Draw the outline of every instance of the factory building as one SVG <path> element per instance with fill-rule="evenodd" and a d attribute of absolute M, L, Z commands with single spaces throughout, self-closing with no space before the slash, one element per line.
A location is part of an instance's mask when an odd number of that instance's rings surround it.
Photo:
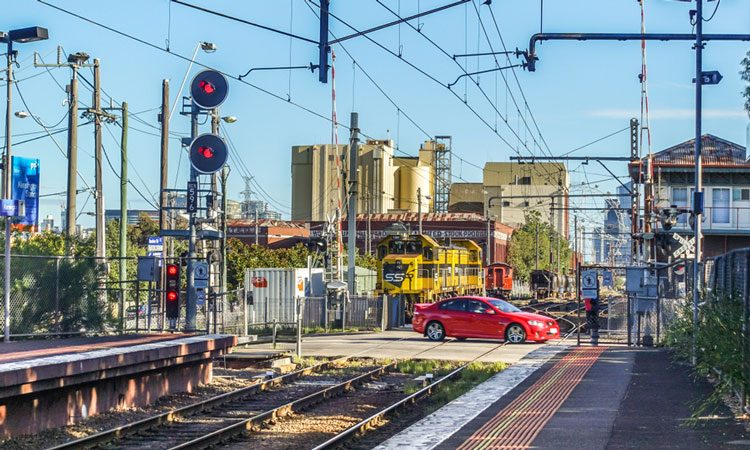
<path fill-rule="evenodd" d="M 435 212 L 436 200 L 446 204 L 450 189 L 444 178 L 450 179 L 450 166 L 444 162 L 449 159 L 450 145 L 443 142 L 447 136 L 433 141 L 426 141 L 420 148 L 418 156 L 396 156 L 393 140 L 368 140 L 360 145 L 358 155 L 358 211 L 367 214 L 379 214 L 405 212 Z M 347 188 L 349 145 L 322 145 L 293 146 L 291 160 L 292 196 L 292 220 L 323 222 L 334 218 L 339 205 L 345 216 Z"/>

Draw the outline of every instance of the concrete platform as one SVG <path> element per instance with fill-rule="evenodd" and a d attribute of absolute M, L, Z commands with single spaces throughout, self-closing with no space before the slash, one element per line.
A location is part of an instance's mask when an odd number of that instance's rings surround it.
<path fill-rule="evenodd" d="M 41 339 L 12 341 L 7 343 L 0 342 L 0 363 L 4 363 L 57 355 L 89 351 L 93 350 L 133 345 L 177 339 L 185 335 L 168 333 L 169 334 L 154 334 L 144 335 L 132 334 L 108 336 L 84 337 L 76 337 L 56 339 Z"/>
<path fill-rule="evenodd" d="M 440 346 L 408 328 L 377 333 L 304 337 L 302 351 L 304 357 L 337 357 L 353 355 L 361 357 L 388 358 L 416 358 L 461 361 L 469 361 L 487 352 L 480 360 L 484 362 L 501 362 L 513 364 L 535 349 L 552 344 L 531 344 L 509 345 L 493 350 L 501 341 L 496 340 L 468 339 L 464 341 L 447 340 Z M 273 350 L 271 344 L 258 344 L 236 349 L 234 354 L 241 354 L 245 351 Z M 277 343 L 276 350 L 294 351 L 294 344 L 286 343 Z"/>
<path fill-rule="evenodd" d="M 0 362 L 0 438 L 36 432 L 43 429 L 71 424 L 83 418 L 119 407 L 144 406 L 164 395 L 179 392 L 189 392 L 198 385 L 209 382 L 212 376 L 212 359 L 225 353 L 237 343 L 234 336 L 219 335 L 191 336 L 180 335 L 158 336 L 124 336 L 98 338 L 51 341 L 34 341 L 2 344 L 1 349 L 14 348 L 15 352 L 2 353 L 6 362 Z"/>
<path fill-rule="evenodd" d="M 693 379 L 688 366 L 671 362 L 667 350 L 622 348 L 571 348 L 558 353 L 551 346 L 533 352 L 513 366 L 383 443 L 376 449 L 474 449 L 497 448 L 572 449 L 715 449 L 740 448 L 748 444 L 746 423 L 735 420 L 727 407 L 706 412 L 696 427 L 685 424 L 696 407 L 711 394 L 712 388 L 706 381 Z"/>

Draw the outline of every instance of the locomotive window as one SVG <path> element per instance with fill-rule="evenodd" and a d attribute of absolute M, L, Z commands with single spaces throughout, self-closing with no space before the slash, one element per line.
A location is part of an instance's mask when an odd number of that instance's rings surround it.
<path fill-rule="evenodd" d="M 383 259 L 387 254 L 387 248 L 384 246 L 379 246 L 378 249 L 378 257 L 379 259 Z"/>
<path fill-rule="evenodd" d="M 389 254 L 403 254 L 404 252 L 404 242 L 400 241 L 391 241 L 389 244 Z"/>
<path fill-rule="evenodd" d="M 470 251 L 470 262 L 476 262 L 478 259 L 478 252 L 476 251 Z"/>
<path fill-rule="evenodd" d="M 432 260 L 433 258 L 433 249 L 430 247 L 425 247 L 423 250 L 423 258 L 427 260 Z"/>
<path fill-rule="evenodd" d="M 411 254 L 417 253 L 417 254 L 421 252 L 421 242 L 417 241 L 407 241 L 405 245 L 405 252 Z"/>

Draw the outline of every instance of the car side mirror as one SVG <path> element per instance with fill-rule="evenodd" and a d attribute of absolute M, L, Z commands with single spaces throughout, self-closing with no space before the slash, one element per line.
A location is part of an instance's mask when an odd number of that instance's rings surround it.
<path fill-rule="evenodd" d="M 489 308 L 488 308 L 483 311 L 487 314 L 495 314 L 495 311 L 493 309 Z"/>

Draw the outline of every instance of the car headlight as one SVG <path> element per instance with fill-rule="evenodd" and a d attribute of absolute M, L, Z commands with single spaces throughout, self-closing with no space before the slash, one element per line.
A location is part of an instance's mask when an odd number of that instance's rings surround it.
<path fill-rule="evenodd" d="M 542 327 L 544 325 L 542 321 L 533 320 L 529 320 L 528 323 L 529 325 L 534 326 Z"/>

